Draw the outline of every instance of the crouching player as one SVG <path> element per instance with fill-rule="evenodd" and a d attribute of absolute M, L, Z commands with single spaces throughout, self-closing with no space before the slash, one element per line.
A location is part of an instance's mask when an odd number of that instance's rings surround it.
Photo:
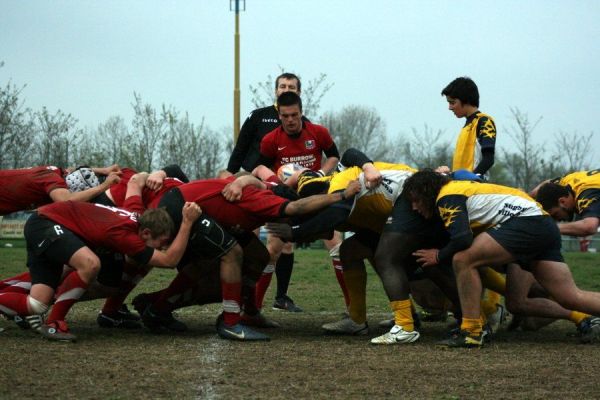
<path fill-rule="evenodd" d="M 561 243 L 560 232 L 548 214 L 530 197 L 522 191 L 504 186 L 466 181 L 451 181 L 446 177 L 429 170 L 417 172 L 405 182 L 404 190 L 412 204 L 412 208 L 428 220 L 437 215 L 441 217 L 450 236 L 448 244 L 440 249 L 420 249 L 414 253 L 425 268 L 451 259 L 456 277 L 462 311 L 461 333 L 439 344 L 450 347 L 482 347 L 482 323 L 479 300 L 483 289 L 478 269 L 485 265 L 500 266 L 513 262 L 519 263 L 524 269 L 528 270 L 555 301 L 565 308 L 600 316 L 600 293 L 581 290 L 576 286 L 571 273 L 561 254 Z M 596 326 L 588 332 L 594 337 L 599 333 Z M 508 272 L 507 285 L 515 278 Z M 474 236 L 474 230 L 481 233 Z"/>
<path fill-rule="evenodd" d="M 26 222 L 25 229 L 28 257 L 27 263 L 31 273 L 32 285 L 30 294 L 18 293 L 0 293 L 0 310 L 9 316 L 20 315 L 44 314 L 54 300 L 54 305 L 41 330 L 41 335 L 52 340 L 73 341 L 77 338 L 69 330 L 64 318 L 72 306 L 82 296 L 101 268 L 100 260 L 95 252 L 102 249 L 126 255 L 140 263 L 158 266 L 173 267 L 179 262 L 185 250 L 191 227 L 201 214 L 200 207 L 193 203 L 185 203 L 182 212 L 183 216 L 181 225 L 176 237 L 166 251 L 162 251 L 169 243 L 174 232 L 173 223 L 166 211 L 160 209 L 150 210 L 141 215 L 121 209 L 93 204 L 67 201 L 42 207 Z M 63 271 L 63 263 L 74 269 L 60 282 Z"/>

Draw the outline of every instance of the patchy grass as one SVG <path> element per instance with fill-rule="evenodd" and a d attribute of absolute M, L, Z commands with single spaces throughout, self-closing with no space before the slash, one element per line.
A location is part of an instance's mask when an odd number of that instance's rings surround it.
<path fill-rule="evenodd" d="M 435 342 L 444 336 L 447 327 L 442 323 L 426 323 L 422 330 L 422 340 L 412 345 L 370 347 L 367 339 L 384 332 L 375 327 L 367 337 L 338 337 L 321 335 L 321 324 L 338 319 L 344 310 L 344 304 L 325 250 L 297 250 L 295 270 L 289 294 L 306 312 L 297 314 L 274 311 L 267 307 L 264 313 L 282 323 L 282 329 L 265 331 L 273 338 L 270 343 L 244 343 L 224 341 L 217 337 L 213 326 L 221 305 L 195 306 L 180 311 L 178 315 L 191 329 L 182 335 L 153 335 L 146 331 L 107 330 L 97 327 L 95 320 L 101 300 L 77 304 L 70 315 L 70 326 L 80 339 L 74 344 L 49 342 L 2 319 L 0 326 L 7 329 L 0 334 L 0 358 L 4 361 L 0 378 L 0 399 L 38 398 L 89 399 L 194 398 L 374 398 L 394 397 L 446 399 L 483 398 L 561 399 L 594 397 L 599 385 L 597 362 L 600 356 L 600 345 L 581 345 L 570 335 L 575 330 L 569 322 L 557 322 L 537 332 L 499 332 L 492 344 L 480 350 L 443 350 L 435 347 Z M 600 255 L 571 253 L 567 257 L 578 283 L 588 289 L 600 290 Z M 378 278 L 369 270 L 369 326 L 376 327 L 379 320 L 388 317 L 388 306 Z M 0 256 L 3 277 L 24 270 L 25 253 L 23 248 L 1 248 Z M 173 275 L 172 271 L 154 270 L 133 294 L 166 286 Z M 269 306 L 274 294 L 268 291 L 265 304 Z"/>

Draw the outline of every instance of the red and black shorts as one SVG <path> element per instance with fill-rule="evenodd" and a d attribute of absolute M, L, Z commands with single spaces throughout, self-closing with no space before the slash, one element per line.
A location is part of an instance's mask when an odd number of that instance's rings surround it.
<path fill-rule="evenodd" d="M 24 233 L 27 246 L 27 263 L 31 274 L 32 284 L 37 284 L 41 283 L 56 289 L 61 281 L 63 269 L 63 265 L 68 264 L 73 254 L 86 245 L 78 236 L 63 226 L 34 213 L 27 221 L 24 228 Z"/>
<path fill-rule="evenodd" d="M 223 228 L 211 218 L 203 213 L 199 219 L 194 224 L 191 231 L 185 255 L 180 263 L 180 266 L 184 265 L 196 258 L 207 260 L 211 260 L 218 259 L 231 250 L 237 243 L 234 236 Z M 182 221 L 182 209 L 185 203 L 183 196 L 178 188 L 173 188 L 164 195 L 161 199 L 158 207 L 165 208 L 175 223 L 176 230 L 178 230 Z"/>

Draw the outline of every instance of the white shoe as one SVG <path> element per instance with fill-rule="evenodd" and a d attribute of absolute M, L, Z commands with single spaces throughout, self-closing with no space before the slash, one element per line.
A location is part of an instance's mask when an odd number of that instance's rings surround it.
<path fill-rule="evenodd" d="M 487 318 L 487 323 L 491 329 L 492 333 L 496 333 L 499 329 L 500 325 L 506 321 L 508 312 L 506 310 L 504 306 L 500 304 L 496 304 L 497 308 L 495 312 L 491 314 Z"/>
<path fill-rule="evenodd" d="M 388 333 L 372 339 L 370 344 L 391 344 L 410 343 L 414 342 L 419 339 L 420 335 L 418 331 L 413 331 L 409 332 L 404 330 L 400 325 L 395 325 Z"/>
<path fill-rule="evenodd" d="M 322 325 L 322 329 L 328 334 L 347 335 L 364 335 L 368 334 L 368 326 L 366 322 L 361 324 L 355 322 L 350 318 L 348 317 L 341 320 L 335 322 L 329 323 Z"/>

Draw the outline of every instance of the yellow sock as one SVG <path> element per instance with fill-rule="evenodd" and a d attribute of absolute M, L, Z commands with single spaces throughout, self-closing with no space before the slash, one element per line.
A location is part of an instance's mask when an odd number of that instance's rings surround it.
<path fill-rule="evenodd" d="M 356 323 L 361 324 L 366 322 L 366 285 L 367 277 L 366 270 L 363 266 L 362 268 L 358 268 L 344 269 L 344 279 L 350 300 L 349 313 L 350 318 Z"/>
<path fill-rule="evenodd" d="M 461 330 L 463 330 L 469 332 L 469 334 L 473 336 L 477 336 L 481 334 L 483 325 L 482 320 L 481 318 L 473 319 L 463 318 L 462 321 L 461 326 Z"/>
<path fill-rule="evenodd" d="M 415 299 L 410 298 L 411 304 L 411 312 L 412 314 L 416 314 L 417 312 L 416 304 L 414 300 Z"/>
<path fill-rule="evenodd" d="M 484 313 L 486 317 L 496 312 L 497 308 L 497 304 L 501 304 L 501 295 L 494 291 L 487 289 L 484 292 L 484 297 L 481 301 L 481 309 L 483 313 Z"/>
<path fill-rule="evenodd" d="M 480 268 L 480 274 L 483 286 L 488 289 L 492 290 L 500 294 L 504 295 L 506 292 L 506 277 L 493 269 L 488 267 Z"/>
<path fill-rule="evenodd" d="M 394 313 L 395 324 L 400 326 L 406 331 L 410 332 L 414 331 L 414 323 L 412 315 L 412 303 L 410 299 L 405 300 L 394 301 L 390 302 L 390 306 Z"/>
<path fill-rule="evenodd" d="M 591 315 L 583 313 L 576 311 L 571 311 L 571 312 L 568 318 L 570 321 L 576 324 L 578 324 L 586 318 L 590 316 Z"/>

